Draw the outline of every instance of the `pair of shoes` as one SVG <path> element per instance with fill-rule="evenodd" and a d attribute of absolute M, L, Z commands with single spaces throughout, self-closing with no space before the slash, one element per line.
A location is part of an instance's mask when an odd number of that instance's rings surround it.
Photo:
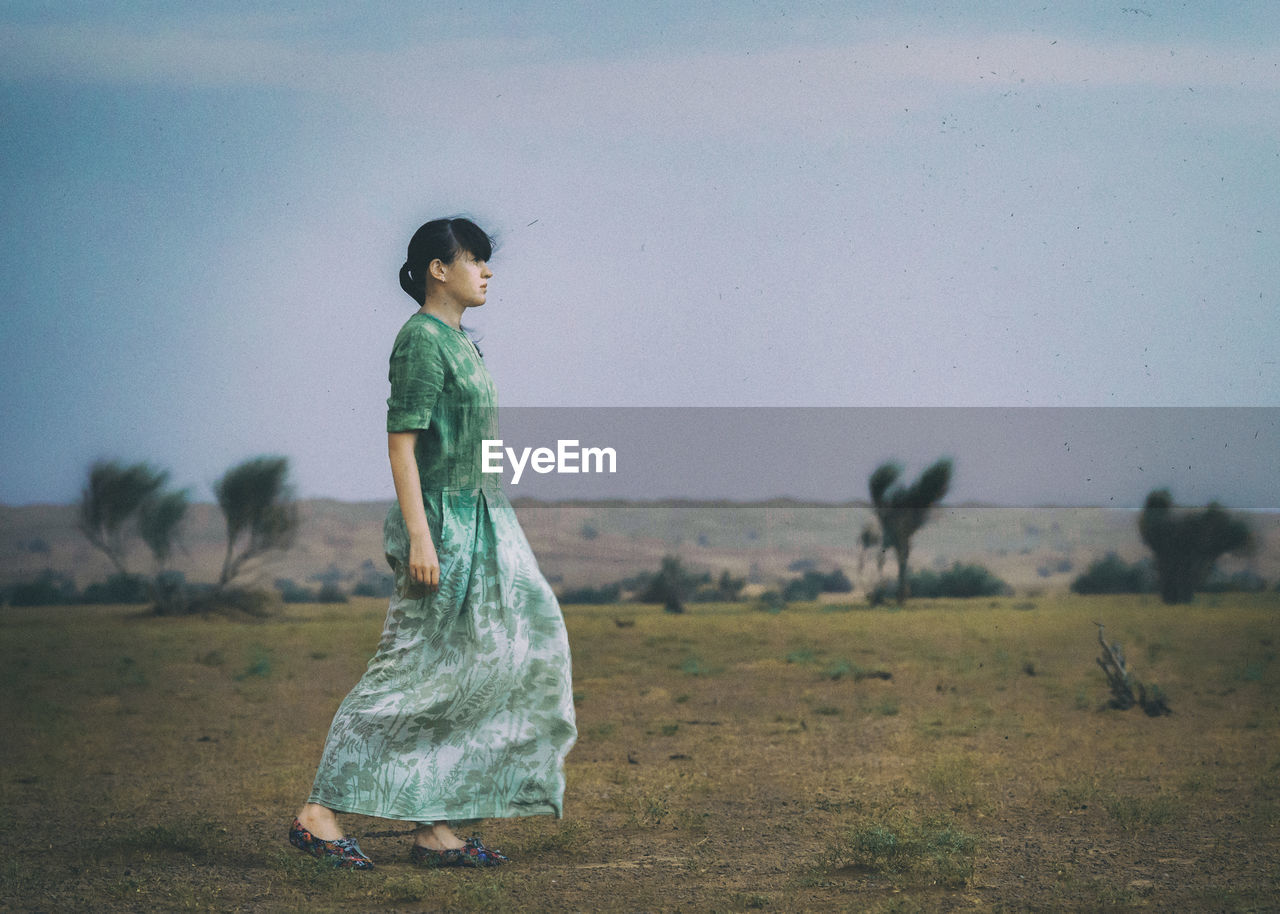
<path fill-rule="evenodd" d="M 301 826 L 299 820 L 295 817 L 289 832 L 290 843 L 301 850 L 340 868 L 363 869 L 371 869 L 374 865 L 370 859 L 362 853 L 355 839 L 343 838 L 330 841 L 317 838 Z"/>
<path fill-rule="evenodd" d="M 410 861 L 415 864 L 427 867 L 495 867 L 510 862 L 506 856 L 495 850 L 485 847 L 477 836 L 466 839 L 464 847 L 456 849 L 437 850 L 415 844 L 410 850 Z"/>

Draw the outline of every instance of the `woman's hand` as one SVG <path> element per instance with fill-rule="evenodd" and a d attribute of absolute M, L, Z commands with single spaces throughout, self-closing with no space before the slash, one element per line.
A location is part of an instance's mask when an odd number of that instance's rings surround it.
<path fill-rule="evenodd" d="M 430 591 L 436 591 L 440 583 L 439 559 L 429 529 L 415 457 L 415 447 L 418 431 L 390 433 L 388 437 L 388 452 L 398 500 L 409 538 L 409 578 L 412 583 L 425 586 Z"/>
<path fill-rule="evenodd" d="M 440 578 L 439 560 L 433 543 L 429 534 L 410 537 L 409 574 L 412 581 L 425 585 L 430 591 L 435 591 L 439 588 Z"/>

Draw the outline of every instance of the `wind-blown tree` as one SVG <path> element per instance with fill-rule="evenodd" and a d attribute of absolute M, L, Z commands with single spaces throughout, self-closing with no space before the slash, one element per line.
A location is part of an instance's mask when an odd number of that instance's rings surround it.
<path fill-rule="evenodd" d="M 860 582 L 862 577 L 866 556 L 870 550 L 880 545 L 880 537 L 872 523 L 865 523 L 859 535 L 859 544 L 860 548 L 857 567 L 857 576 Z M 878 570 L 882 570 L 882 559 L 878 564 Z"/>
<path fill-rule="evenodd" d="M 1192 602 L 1195 592 L 1203 587 L 1218 558 L 1224 554 L 1241 554 L 1251 549 L 1255 543 L 1248 522 L 1228 513 L 1216 501 L 1199 511 L 1178 511 L 1167 488 L 1149 492 L 1139 520 L 1139 530 L 1144 543 L 1153 551 L 1159 592 L 1166 605 Z"/>
<path fill-rule="evenodd" d="M 292 545 L 299 522 L 297 509 L 288 480 L 288 458 L 263 456 L 248 460 L 227 471 L 214 487 L 217 500 L 226 520 L 227 532 L 227 546 L 218 586 L 219 591 L 237 577 L 246 563 L 272 551 L 285 550 Z"/>
<path fill-rule="evenodd" d="M 667 555 L 662 560 L 659 572 L 651 577 L 638 599 L 642 602 L 661 602 L 665 611 L 672 613 L 681 613 L 685 611 L 684 604 L 703 579 L 687 570 L 677 556 Z"/>
<path fill-rule="evenodd" d="M 181 490 L 153 495 L 141 504 L 138 514 L 138 532 L 152 553 L 158 570 L 162 572 L 167 566 L 177 539 L 178 529 L 188 510 L 188 494 L 186 490 Z"/>
<path fill-rule="evenodd" d="M 926 521 L 932 508 L 947 494 L 952 474 L 952 461 L 943 458 L 924 471 L 914 484 L 907 486 L 897 483 L 903 469 L 894 462 L 884 463 L 875 470 L 869 480 L 869 487 L 875 513 L 880 523 L 882 547 L 894 549 L 898 565 L 897 601 L 901 604 L 909 597 L 908 566 L 911 538 Z"/>
<path fill-rule="evenodd" d="M 126 559 L 129 522 L 148 500 L 153 499 L 168 479 L 168 473 L 143 462 L 126 466 L 116 461 L 99 460 L 92 465 L 79 504 L 79 527 L 90 544 L 104 553 L 120 575 L 128 575 Z"/>
<path fill-rule="evenodd" d="M 152 553 L 155 563 L 155 572 L 150 588 L 154 602 L 153 611 L 158 615 L 185 613 L 190 608 L 182 574 L 166 570 L 178 535 L 178 531 L 188 509 L 188 490 L 181 490 L 153 495 L 143 503 L 139 510 L 137 520 L 138 532 Z"/>

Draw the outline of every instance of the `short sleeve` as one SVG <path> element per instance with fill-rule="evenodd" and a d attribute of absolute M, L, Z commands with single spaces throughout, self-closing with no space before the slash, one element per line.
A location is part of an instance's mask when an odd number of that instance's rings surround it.
<path fill-rule="evenodd" d="M 394 432 L 426 429 L 429 425 L 431 414 L 443 385 L 444 373 L 444 360 L 437 341 L 428 328 L 419 324 L 406 326 L 397 337 L 391 354 L 389 371 L 390 395 L 387 401 L 387 432 Z"/>

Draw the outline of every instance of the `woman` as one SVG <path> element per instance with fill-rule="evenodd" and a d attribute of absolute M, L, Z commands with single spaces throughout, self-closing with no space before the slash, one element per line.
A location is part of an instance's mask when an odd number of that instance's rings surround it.
<path fill-rule="evenodd" d="M 453 829 L 480 819 L 535 814 L 562 815 L 563 760 L 576 738 L 568 642 L 558 602 L 538 567 L 497 475 L 481 473 L 481 440 L 496 439 L 496 392 L 479 352 L 460 326 L 465 310 L 485 304 L 492 244 L 487 234 L 467 218 L 428 221 L 413 235 L 400 276 L 402 288 L 422 306 L 402 327 L 392 349 L 387 421 L 389 455 L 397 499 L 384 524 L 384 545 L 396 585 L 379 645 L 365 673 L 335 714 L 310 797 L 290 828 L 291 844 L 340 866 L 364 869 L 374 865 L 338 827 L 335 810 L 417 822 L 410 860 L 427 866 L 497 866 L 508 859 L 476 838 L 462 840 Z"/>

